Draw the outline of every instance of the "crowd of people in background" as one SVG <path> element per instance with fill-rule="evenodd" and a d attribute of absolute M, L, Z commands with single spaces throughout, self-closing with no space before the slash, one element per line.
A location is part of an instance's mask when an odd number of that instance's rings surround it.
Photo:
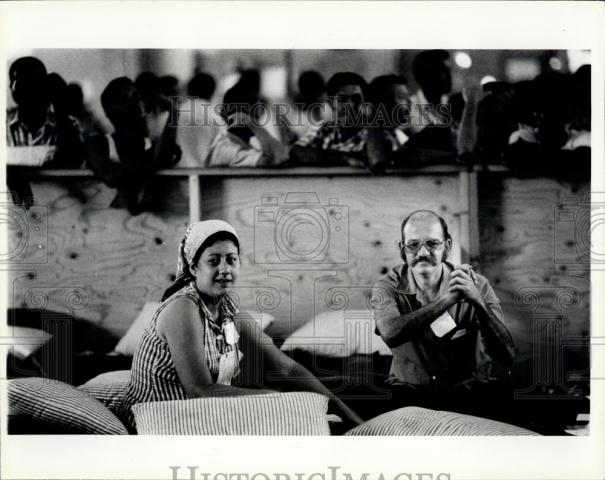
<path fill-rule="evenodd" d="M 91 169 L 97 177 L 121 192 L 130 211 L 135 214 L 148 179 L 157 170 L 175 167 L 237 167 L 356 166 L 379 174 L 389 168 L 412 168 L 430 163 L 505 164 L 517 175 L 550 175 L 573 180 L 590 179 L 590 140 L 591 122 L 590 65 L 584 65 L 571 75 L 549 70 L 531 80 L 514 83 L 498 81 L 464 87 L 463 92 L 453 92 L 448 52 L 439 49 L 420 52 L 413 61 L 412 74 L 418 89 L 412 92 L 406 77 L 394 73 L 377 77 L 368 82 L 355 72 L 338 72 L 326 81 L 316 71 L 305 71 L 299 77 L 297 94 L 290 101 L 278 104 L 270 102 L 261 95 L 261 76 L 257 70 L 242 70 L 236 83 L 215 102 L 216 81 L 209 73 L 197 72 L 182 92 L 177 78 L 142 72 L 134 81 L 125 77 L 113 79 L 101 93 L 101 105 L 114 130 L 107 132 L 85 103 L 81 87 L 76 83 L 67 84 L 58 73 L 48 73 L 44 64 L 34 57 L 19 58 L 9 68 L 9 83 L 15 106 L 7 112 L 8 185 L 16 202 L 27 206 L 32 197 L 26 166 Z"/>

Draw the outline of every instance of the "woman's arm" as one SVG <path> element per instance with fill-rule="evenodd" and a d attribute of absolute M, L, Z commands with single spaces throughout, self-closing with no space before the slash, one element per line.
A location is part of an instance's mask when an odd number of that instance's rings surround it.
<path fill-rule="evenodd" d="M 358 415 L 321 383 L 312 373 L 279 350 L 268 336 L 263 333 L 259 325 L 250 317 L 246 315 L 239 315 L 238 320 L 238 328 L 243 342 L 248 346 L 248 355 L 261 361 L 261 365 L 263 369 L 265 384 L 271 388 L 276 388 L 283 391 L 306 391 L 318 393 L 328 397 L 332 408 L 332 412 L 340 416 L 350 429 L 362 423 L 363 419 Z"/>
<path fill-rule="evenodd" d="M 353 428 L 359 425 L 364 421 L 355 411 L 350 408 L 339 398 L 328 389 L 310 372 L 304 367 L 287 356 L 274 346 L 265 349 L 265 355 L 273 358 L 285 367 L 289 365 L 285 371 L 284 376 L 276 383 L 281 386 L 284 391 L 309 391 L 319 393 L 328 397 L 332 408 L 331 411 L 341 417 L 347 429 Z"/>
<path fill-rule="evenodd" d="M 157 321 L 156 327 L 158 335 L 167 342 L 179 379 L 186 393 L 189 398 L 250 395 L 272 393 L 266 390 L 247 389 L 215 384 L 208 368 L 204 343 L 204 327 L 199 315 L 197 307 L 192 301 L 185 299 L 179 299 L 174 301 L 162 311 Z"/>

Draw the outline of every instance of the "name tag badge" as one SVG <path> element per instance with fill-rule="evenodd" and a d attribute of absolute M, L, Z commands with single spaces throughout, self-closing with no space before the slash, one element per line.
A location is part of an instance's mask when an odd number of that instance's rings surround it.
<path fill-rule="evenodd" d="M 430 324 L 430 328 L 437 337 L 442 337 L 452 330 L 457 326 L 455 322 L 449 313 L 446 311 L 434 321 Z"/>
<path fill-rule="evenodd" d="M 235 325 L 233 321 L 224 324 L 223 330 L 225 338 L 226 343 L 231 346 L 235 345 L 239 339 L 239 335 L 235 328 Z"/>
<path fill-rule="evenodd" d="M 219 365 L 219 371 L 216 384 L 231 385 L 232 379 L 236 376 L 238 372 L 239 360 L 241 360 L 242 354 L 237 355 L 235 350 L 232 350 L 220 356 Z"/>

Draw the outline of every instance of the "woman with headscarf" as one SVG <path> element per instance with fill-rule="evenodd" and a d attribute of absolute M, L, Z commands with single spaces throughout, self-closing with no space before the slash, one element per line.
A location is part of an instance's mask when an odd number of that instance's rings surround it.
<path fill-rule="evenodd" d="M 180 245 L 177 278 L 164 294 L 162 303 L 147 326 L 134 355 L 131 377 L 126 396 L 126 402 L 128 409 L 136 403 L 206 397 L 252 395 L 272 393 L 265 386 L 282 390 L 313 391 L 330 397 L 333 412 L 339 415 L 348 426 L 358 425 L 362 420 L 307 370 L 280 351 L 262 331 L 251 315 L 239 312 L 228 292 L 237 282 L 240 269 L 239 237 L 231 225 L 221 220 L 208 220 L 190 225 Z M 263 378 L 254 378 L 253 372 L 259 372 Z M 238 386 L 244 382 L 255 389 Z"/>

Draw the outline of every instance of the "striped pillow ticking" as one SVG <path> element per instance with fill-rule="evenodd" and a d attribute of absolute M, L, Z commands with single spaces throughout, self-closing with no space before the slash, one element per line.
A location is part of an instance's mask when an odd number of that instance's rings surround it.
<path fill-rule="evenodd" d="M 132 409 L 135 419 L 138 434 L 165 435 L 330 435 L 327 417 L 328 400 L 325 396 L 309 392 L 276 393 L 272 394 L 229 397 L 198 398 L 193 399 L 143 403 L 135 404 Z"/>

